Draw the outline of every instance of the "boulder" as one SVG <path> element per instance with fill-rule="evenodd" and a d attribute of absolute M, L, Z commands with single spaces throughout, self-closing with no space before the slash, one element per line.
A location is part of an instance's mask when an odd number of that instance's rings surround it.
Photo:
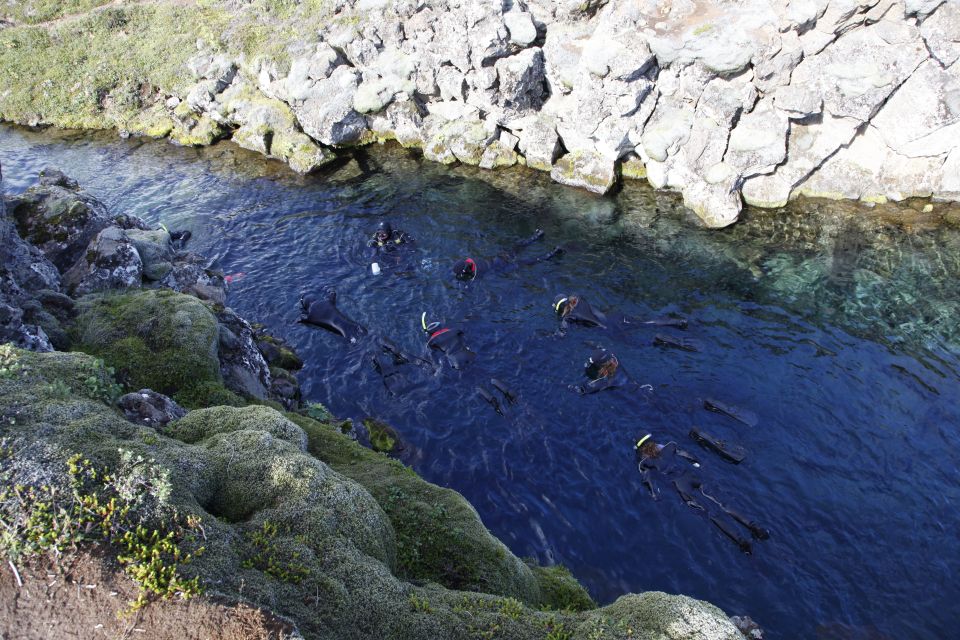
<path fill-rule="evenodd" d="M 960 56 L 960 4 L 953 2 L 942 2 L 933 14 L 924 19 L 920 26 L 920 31 L 928 49 L 933 57 L 945 68 L 953 65 Z"/>
<path fill-rule="evenodd" d="M 271 377 L 270 370 L 257 345 L 254 331 L 250 324 L 229 308 L 224 308 L 216 313 L 219 326 L 219 346 L 218 355 L 224 386 L 242 396 L 263 400 L 268 399 L 271 386 Z"/>
<path fill-rule="evenodd" d="M 526 49 L 515 55 L 499 59 L 495 64 L 496 76 L 499 86 L 499 104 L 506 109 L 517 112 L 540 108 L 546 96 L 545 73 L 543 52 L 539 47 Z"/>
<path fill-rule="evenodd" d="M 852 30 L 839 37 L 835 43 L 819 54 L 805 58 L 792 73 L 791 85 L 809 88 L 823 98 L 825 111 L 836 117 L 851 117 L 863 122 L 869 121 L 888 97 L 908 78 L 928 55 L 918 28 L 903 22 L 882 21 L 873 25 Z"/>
<path fill-rule="evenodd" d="M 742 116 L 736 126 L 730 133 L 724 162 L 737 168 L 741 175 L 746 176 L 769 173 L 786 158 L 786 141 L 790 123 L 785 113 L 773 107 L 770 101 L 764 101 L 753 111 Z"/>
<path fill-rule="evenodd" d="M 90 242 L 104 229 L 111 224 L 111 218 L 105 206 L 98 200 L 81 191 L 76 183 L 59 172 L 48 169 L 41 173 L 41 184 L 30 188 L 24 193 L 7 203 L 9 214 L 13 219 L 22 238 L 42 251 L 61 273 L 67 272 L 84 254 Z"/>
<path fill-rule="evenodd" d="M 524 47 L 530 45 L 537 37 L 537 30 L 532 17 L 529 13 L 517 10 L 511 10 L 503 15 L 504 23 L 509 33 L 510 42 L 519 46 Z"/>
<path fill-rule="evenodd" d="M 135 246 L 128 237 L 126 231 L 116 226 L 110 226 L 100 232 L 90 244 L 85 256 L 79 259 L 64 276 L 64 284 L 72 294 L 80 296 L 96 292 L 137 288 L 141 286 L 144 272 L 142 259 Z"/>
<path fill-rule="evenodd" d="M 169 232 L 164 229 L 150 230 L 133 229 L 125 232 L 126 237 L 136 250 L 142 262 L 143 278 L 150 281 L 160 281 L 173 269 L 174 252 L 171 243 Z"/>
<path fill-rule="evenodd" d="M 897 92 L 881 108 L 871 122 L 891 149 L 907 157 L 938 156 L 943 155 L 960 146 L 960 67 L 955 65 L 949 69 L 943 69 L 937 61 L 931 59 L 920 65 Z"/>
<path fill-rule="evenodd" d="M 551 170 L 551 178 L 555 181 L 566 185 L 584 188 L 594 193 L 603 194 L 609 191 L 617 180 L 617 168 L 615 160 L 605 157 L 598 153 L 593 153 L 577 151 L 566 154 L 557 160 Z"/>
<path fill-rule="evenodd" d="M 156 428 L 163 427 L 185 416 L 188 412 L 168 397 L 148 389 L 143 389 L 136 392 L 125 394 L 118 400 L 118 404 L 127 419 L 134 423 Z"/>

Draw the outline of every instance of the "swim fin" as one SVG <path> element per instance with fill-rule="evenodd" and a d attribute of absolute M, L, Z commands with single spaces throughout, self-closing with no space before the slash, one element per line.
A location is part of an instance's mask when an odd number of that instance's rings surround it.
<path fill-rule="evenodd" d="M 510 404 L 515 404 L 517 400 L 517 396 L 501 381 L 495 378 L 491 378 L 490 382 L 492 386 L 501 392 Z"/>
<path fill-rule="evenodd" d="M 746 458 L 746 451 L 739 445 L 728 443 L 707 433 L 702 431 L 695 427 L 689 433 L 690 437 L 699 444 L 705 448 L 712 450 L 725 460 L 734 464 L 739 464 Z"/>
<path fill-rule="evenodd" d="M 504 416 L 503 412 L 499 402 L 495 396 L 494 396 L 488 391 L 482 387 L 477 386 L 477 391 L 481 398 L 483 399 L 491 405 L 499 415 Z"/>

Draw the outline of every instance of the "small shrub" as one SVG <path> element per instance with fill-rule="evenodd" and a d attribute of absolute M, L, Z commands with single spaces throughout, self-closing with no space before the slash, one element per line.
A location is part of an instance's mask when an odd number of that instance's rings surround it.
<path fill-rule="evenodd" d="M 260 528 L 247 533 L 246 537 L 251 546 L 252 550 L 241 564 L 245 568 L 259 570 L 281 581 L 295 584 L 299 584 L 302 580 L 310 575 L 308 567 L 301 562 L 301 556 L 299 552 L 286 550 L 285 546 L 277 543 L 277 538 L 280 532 L 280 526 L 270 521 L 265 521 Z M 290 533 L 289 527 L 285 531 L 286 535 Z"/>
<path fill-rule="evenodd" d="M 432 613 L 432 609 L 428 600 L 424 598 L 419 597 L 415 594 L 411 594 L 408 600 L 413 611 L 424 613 Z"/>
<path fill-rule="evenodd" d="M 0 345 L 0 379 L 15 379 L 19 377 L 22 371 L 18 355 L 12 346 L 8 345 Z"/>
<path fill-rule="evenodd" d="M 11 484 L 9 470 L 0 474 L 3 488 L 0 492 L 0 548 L 11 562 L 48 553 L 57 558 L 64 554 L 77 551 L 82 544 L 89 542 L 105 542 L 116 551 L 118 562 L 139 587 L 138 596 L 130 605 L 130 611 L 138 609 L 154 598 L 167 599 L 177 596 L 187 599 L 202 592 L 198 578 L 186 579 L 180 569 L 204 552 L 201 546 L 191 553 L 186 550 L 196 540 L 190 530 L 200 525 L 197 519 L 189 519 L 185 528 L 176 516 L 162 524 L 153 525 L 145 515 L 169 498 L 170 486 L 167 472 L 155 466 L 152 461 L 122 450 L 117 473 L 96 469 L 88 459 L 76 454 L 67 460 L 67 482 L 34 486 Z"/>
<path fill-rule="evenodd" d="M 307 404 L 304 410 L 307 416 L 315 420 L 323 422 L 329 422 L 333 420 L 333 416 L 325 406 L 320 403 L 315 402 Z"/>

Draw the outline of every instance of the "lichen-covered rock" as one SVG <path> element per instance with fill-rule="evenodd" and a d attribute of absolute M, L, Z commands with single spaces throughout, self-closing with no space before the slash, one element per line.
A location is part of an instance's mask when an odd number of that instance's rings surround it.
<path fill-rule="evenodd" d="M 226 387 L 245 397 L 267 400 L 271 386 L 270 369 L 256 343 L 254 330 L 248 322 L 227 307 L 217 312 L 217 319 L 219 323 L 219 348 L 218 352 L 221 372 Z"/>
<path fill-rule="evenodd" d="M 110 225 L 111 219 L 106 207 L 96 199 L 81 191 L 75 182 L 56 172 L 56 180 L 45 179 L 8 203 L 9 214 L 15 221 L 21 237 L 41 250 L 62 274 L 84 256 L 88 246 L 98 233 Z M 52 175 L 49 170 L 43 172 Z"/>
<path fill-rule="evenodd" d="M 943 165 L 959 143 L 953 127 L 955 62 L 960 56 L 957 3 L 934 0 L 815 2 L 760 0 L 674 3 L 665 14 L 658 3 L 588 2 L 454 3 L 438 0 L 390 5 L 367 1 L 272 3 L 218 0 L 197 4 L 163 0 L 146 4 L 84 13 L 39 27 L 20 22 L 0 31 L 1 69 L 13 81 L 0 96 L 0 118 L 28 124 L 105 128 L 169 138 L 186 145 L 209 144 L 229 135 L 242 146 L 285 161 L 296 171 L 307 173 L 333 160 L 330 148 L 393 140 L 422 149 L 429 160 L 495 168 L 516 163 L 548 171 L 563 153 L 597 154 L 617 162 L 634 152 L 644 162 L 651 185 L 680 191 L 713 221 L 727 219 L 733 210 L 725 198 L 704 198 L 704 171 L 722 162 L 743 172 L 733 191 L 755 204 L 777 204 L 799 194 L 799 186 L 855 134 L 834 121 L 875 126 L 895 154 L 870 181 L 891 194 L 925 192 L 951 199 L 953 180 Z M 487 136 L 482 142 L 465 132 L 440 132 L 441 124 L 452 121 L 479 122 Z M 520 137 L 518 146 L 504 149 L 493 142 L 500 128 Z M 747 129 L 753 113 L 764 114 L 763 145 Z M 783 113 L 792 123 L 786 157 L 775 163 L 784 137 Z M 918 188 L 916 175 L 928 164 L 934 174 Z M 729 159 L 718 147 L 733 135 Z M 707 117 L 717 126 L 697 125 Z M 197 294 L 217 300 L 215 291 Z M 899 117 L 912 109 L 919 117 Z"/>
<path fill-rule="evenodd" d="M 161 281 L 173 268 L 174 253 L 169 232 L 164 229 L 146 230 L 132 229 L 126 232 L 127 239 L 134 247 L 142 262 L 142 274 L 144 279 L 151 281 Z"/>
<path fill-rule="evenodd" d="M 171 398 L 148 389 L 142 389 L 125 395 L 118 400 L 118 404 L 127 419 L 137 424 L 158 428 L 180 419 L 188 413 L 175 402 Z"/>
<path fill-rule="evenodd" d="M 193 410 L 184 418 L 168 428 L 166 434 L 188 443 L 195 443 L 219 433 L 250 430 L 268 433 L 274 437 L 288 442 L 301 451 L 306 451 L 307 439 L 303 430 L 274 410 L 267 407 L 258 407 L 254 406 L 242 408 L 220 406 L 210 408 Z"/>
<path fill-rule="evenodd" d="M 140 287 L 144 273 L 140 254 L 123 229 L 115 226 L 110 226 L 100 232 L 90 244 L 86 254 L 75 263 L 64 275 L 64 283 L 70 292 L 80 296 L 92 293 L 113 290 L 122 290 Z"/>
<path fill-rule="evenodd" d="M 600 154 L 577 151 L 564 155 L 556 161 L 551 171 L 551 178 L 555 181 L 570 186 L 581 187 L 595 193 L 603 194 L 610 190 L 616 181 L 617 177 L 617 167 L 615 161 Z"/>
<path fill-rule="evenodd" d="M 623 596 L 611 605 L 586 614 L 585 619 L 576 629 L 576 637 L 613 638 L 629 638 L 635 635 L 668 640 L 742 640 L 743 636 L 726 615 L 720 609 L 684 596 L 671 595 L 660 592 L 647 592 L 640 594 Z"/>

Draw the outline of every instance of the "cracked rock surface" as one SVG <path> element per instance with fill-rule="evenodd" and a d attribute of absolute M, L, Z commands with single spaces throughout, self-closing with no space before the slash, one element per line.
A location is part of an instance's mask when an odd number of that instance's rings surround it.
<path fill-rule="evenodd" d="M 518 0 L 507 3 L 465 3 L 446 0 L 317 3 L 209 2 L 202 7 L 170 0 L 134 7 L 108 7 L 32 24 L 28 2 L 16 15 L 0 16 L 12 24 L 0 32 L 5 54 L 0 69 L 15 82 L 0 94 L 0 119 L 31 124 L 102 127 L 172 139 L 184 145 L 208 144 L 226 137 L 306 174 L 333 161 L 336 148 L 394 140 L 440 163 L 466 163 L 492 169 L 522 164 L 546 171 L 558 182 L 605 194 L 624 176 L 645 175 L 654 187 L 675 189 L 708 226 L 724 226 L 736 220 L 743 203 L 775 207 L 800 194 L 879 201 L 917 196 L 957 199 L 957 177 L 949 172 L 960 160 L 960 2 L 925 0 L 704 0 L 571 3 L 563 0 Z M 108 44 L 119 38 L 144 53 L 127 56 Z M 66 64 L 81 45 L 90 57 L 89 66 Z M 66 91 L 71 86 L 87 87 L 88 99 Z M 88 26 L 83 44 L 73 23 Z M 221 27 L 222 37 L 210 39 L 210 26 Z M 169 35 L 172 16 L 177 15 L 178 34 Z"/>

